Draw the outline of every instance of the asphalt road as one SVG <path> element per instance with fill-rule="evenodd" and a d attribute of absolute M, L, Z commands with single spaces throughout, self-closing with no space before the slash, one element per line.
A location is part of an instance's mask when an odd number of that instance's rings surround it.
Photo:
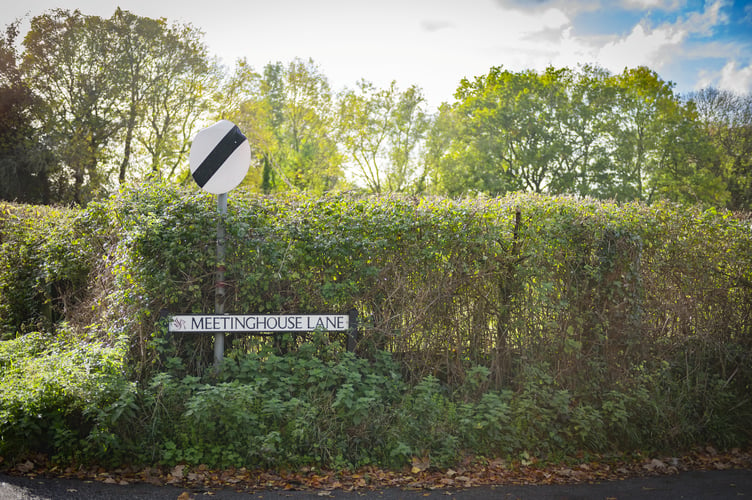
<path fill-rule="evenodd" d="M 678 475 L 628 479 L 619 481 L 590 484 L 564 485 L 496 486 L 478 487 L 461 490 L 408 490 L 392 489 L 360 490 L 352 492 L 334 491 L 259 491 L 251 493 L 241 493 L 231 490 L 194 491 L 170 486 L 157 486 L 146 484 L 119 485 L 68 479 L 19 477 L 0 474 L 0 500 L 136 499 L 155 500 L 217 499 L 222 500 L 277 500 L 286 499 L 297 500 L 331 498 L 345 500 L 455 499 L 460 500 L 500 499 L 509 500 L 608 500 L 643 499 L 647 500 L 668 499 L 752 499 L 752 470 L 689 471 Z"/>

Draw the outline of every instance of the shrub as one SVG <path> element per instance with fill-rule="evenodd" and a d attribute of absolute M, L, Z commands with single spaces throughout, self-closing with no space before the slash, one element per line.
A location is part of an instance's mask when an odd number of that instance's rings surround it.
<path fill-rule="evenodd" d="M 38 448 L 63 457 L 102 459 L 244 465 L 327 464 L 345 467 L 374 463 L 400 465 L 419 455 L 436 464 L 450 464 L 465 453 L 554 457 L 586 450 L 676 449 L 710 441 L 721 446 L 742 446 L 750 442 L 752 370 L 752 233 L 747 215 L 668 204 L 622 204 L 529 195 L 457 200 L 403 197 L 361 197 L 345 194 L 262 197 L 233 192 L 227 216 L 220 220 L 210 196 L 162 185 L 129 188 L 82 211 L 3 205 L 0 220 L 0 324 L 2 331 L 2 452 L 8 455 Z M 163 315 L 213 312 L 217 226 L 221 221 L 227 234 L 225 310 L 234 313 L 358 313 L 357 346 L 348 353 L 345 334 L 320 332 L 278 336 L 230 336 L 226 362 L 218 373 L 212 367 L 211 337 L 168 334 Z M 34 390 L 21 386 L 28 377 Z"/>
<path fill-rule="evenodd" d="M 119 453 L 122 428 L 118 426 L 121 419 L 133 414 L 135 407 L 129 403 L 135 387 L 122 377 L 122 348 L 113 348 L 97 342 L 86 343 L 39 333 L 31 333 L 0 344 L 0 365 L 3 374 L 0 389 L 0 454 L 12 457 L 33 451 L 43 451 L 58 459 L 68 460 L 82 456 L 101 458 Z M 108 442 L 102 439 L 107 431 L 116 437 Z"/>
<path fill-rule="evenodd" d="M 52 208 L 2 204 L 0 210 L 0 340 L 11 339 L 18 333 L 42 329 L 50 330 L 56 322 L 65 319 L 71 314 L 82 297 L 90 270 L 94 254 L 77 211 Z"/>

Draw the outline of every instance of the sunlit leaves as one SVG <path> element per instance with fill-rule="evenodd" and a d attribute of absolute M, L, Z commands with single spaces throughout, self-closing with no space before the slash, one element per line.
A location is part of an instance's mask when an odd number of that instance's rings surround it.
<path fill-rule="evenodd" d="M 237 63 L 234 72 L 226 81 L 222 91 L 226 95 L 218 95 L 222 116 L 231 118 L 245 131 L 252 146 L 255 167 L 246 180 L 247 187 L 265 192 L 297 190 L 321 194 L 343 185 L 344 177 L 341 167 L 341 158 L 334 139 L 332 94 L 327 79 L 312 60 L 295 59 L 286 66 L 279 62 L 266 64 L 262 74 L 254 73 L 242 59 Z M 226 106 L 234 103 L 235 109 Z"/>
<path fill-rule="evenodd" d="M 548 68 L 540 73 L 532 71 L 513 72 L 496 67 L 483 76 L 461 81 L 454 104 L 442 107 L 429 143 L 439 147 L 428 156 L 432 178 L 431 189 L 438 193 L 451 194 L 480 192 L 495 195 L 518 190 L 556 194 L 573 194 L 607 199 L 652 201 L 663 199 L 723 206 L 728 198 L 726 184 L 731 181 L 716 173 L 707 135 L 701 131 L 691 109 L 674 94 L 671 83 L 662 81 L 656 73 L 644 67 L 627 70 L 616 76 L 596 67 L 585 66 L 578 70 Z"/>
<path fill-rule="evenodd" d="M 111 190 L 116 182 L 142 178 L 146 175 L 173 177 L 187 156 L 190 137 L 207 103 L 207 90 L 212 88 L 215 75 L 199 33 L 195 28 L 137 16 L 119 9 L 109 19 L 58 9 L 33 17 L 30 30 L 25 38 L 22 69 L 25 80 L 38 100 L 35 117 L 41 125 L 40 136 L 49 146 L 61 168 L 61 173 L 48 180 L 60 201 L 85 204 Z"/>
<path fill-rule="evenodd" d="M 357 90 L 347 90 L 339 97 L 338 128 L 339 138 L 350 162 L 356 168 L 356 174 L 372 193 L 413 192 L 422 190 L 422 172 L 417 158 L 421 144 L 429 123 L 429 119 L 424 109 L 423 98 L 419 89 L 413 86 L 401 92 L 393 81 L 387 89 L 377 89 L 371 82 L 359 81 Z"/>

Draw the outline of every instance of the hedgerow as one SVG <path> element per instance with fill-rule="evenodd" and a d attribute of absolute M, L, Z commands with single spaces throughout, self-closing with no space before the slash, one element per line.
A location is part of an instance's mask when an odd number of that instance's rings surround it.
<path fill-rule="evenodd" d="M 87 280 L 93 253 L 88 240 L 81 235 L 82 231 L 76 211 L 58 208 L 5 204 L 0 207 L 0 311 L 0 340 L 38 329 L 51 330 L 55 322 L 65 319 L 87 289 Z"/>
<path fill-rule="evenodd" d="M 464 455 L 561 457 L 583 451 L 675 450 L 707 442 L 723 447 L 749 445 L 752 412 L 752 228 L 748 215 L 664 203 L 649 206 L 531 195 L 454 200 L 438 198 L 286 195 L 270 197 L 232 193 L 226 217 L 225 310 L 232 313 L 358 313 L 359 323 L 354 350 L 343 333 L 229 336 L 225 363 L 214 370 L 212 339 L 198 334 L 168 334 L 164 315 L 213 312 L 218 214 L 212 197 L 163 185 L 132 188 L 78 211 L 4 204 L 0 221 L 0 325 L 1 331 L 0 454 L 15 458 L 39 449 L 66 460 L 197 464 L 270 467 L 315 464 L 344 467 L 372 464 L 399 466 L 414 457 L 430 457 L 433 464 L 450 465 Z"/>

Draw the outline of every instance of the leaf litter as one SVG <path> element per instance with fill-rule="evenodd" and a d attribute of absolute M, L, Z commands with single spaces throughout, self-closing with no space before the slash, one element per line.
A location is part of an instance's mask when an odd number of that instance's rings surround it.
<path fill-rule="evenodd" d="M 171 485 L 195 491 L 231 489 L 241 492 L 251 492 L 269 490 L 312 490 L 324 495 L 334 490 L 351 491 L 367 489 L 396 488 L 417 490 L 462 489 L 478 486 L 501 485 L 533 485 L 592 483 L 620 480 L 635 477 L 670 475 L 695 470 L 752 469 L 752 450 L 744 451 L 737 448 L 723 453 L 709 446 L 678 457 L 618 456 L 592 455 L 555 463 L 544 463 L 534 458 L 517 460 L 489 459 L 468 457 L 452 468 L 440 468 L 432 466 L 429 457 L 414 457 L 409 465 L 400 470 L 383 469 L 371 466 L 352 471 L 321 469 L 317 467 L 302 467 L 295 470 L 269 470 L 238 468 L 214 470 L 204 465 L 193 466 L 182 464 L 171 467 L 125 467 L 109 469 L 95 466 L 62 466 L 54 464 L 44 455 L 35 455 L 13 464 L 5 463 L 0 456 L 0 470 L 11 475 L 53 477 L 97 481 L 109 484 L 149 483 L 155 485 Z"/>

